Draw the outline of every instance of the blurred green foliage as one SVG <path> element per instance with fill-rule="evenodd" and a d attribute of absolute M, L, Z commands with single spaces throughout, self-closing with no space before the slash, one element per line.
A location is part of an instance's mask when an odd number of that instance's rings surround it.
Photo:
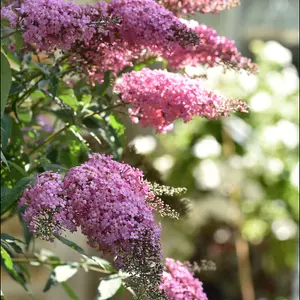
<path fill-rule="evenodd" d="M 158 145 L 150 156 L 156 169 L 160 171 L 167 183 L 172 186 L 183 186 L 188 189 L 187 196 L 191 201 L 192 207 L 188 216 L 180 221 L 163 220 L 163 239 L 165 256 L 199 262 L 203 259 L 215 261 L 217 268 L 215 272 L 203 271 L 200 275 L 209 298 L 227 300 L 241 299 L 240 294 L 234 235 L 237 224 L 242 224 L 240 228 L 243 238 L 250 243 L 250 255 L 256 298 L 265 297 L 269 299 L 290 299 L 292 275 L 295 269 L 299 214 L 299 198 L 298 113 L 299 79 L 295 67 L 291 65 L 291 57 L 289 51 L 275 42 L 253 41 L 250 46 L 256 58 L 260 71 L 257 76 L 227 71 L 224 75 L 222 68 L 207 70 L 196 68 L 185 69 L 189 75 L 202 75 L 206 72 L 208 86 L 219 90 L 228 97 L 240 97 L 248 101 L 250 107 L 248 115 L 237 115 L 218 121 L 209 121 L 198 118 L 187 124 L 178 121 L 174 130 L 167 135 L 158 135 Z"/>

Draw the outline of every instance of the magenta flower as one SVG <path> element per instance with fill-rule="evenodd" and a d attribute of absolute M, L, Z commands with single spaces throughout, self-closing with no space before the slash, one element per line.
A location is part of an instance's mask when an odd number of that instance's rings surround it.
<path fill-rule="evenodd" d="M 227 10 L 235 7 L 240 4 L 239 0 L 159 0 L 159 4 L 160 3 L 173 12 L 177 15 L 192 14 L 197 12 L 206 13 L 217 13 L 223 10 Z"/>
<path fill-rule="evenodd" d="M 101 82 L 105 71 L 111 71 L 115 75 L 125 67 L 132 65 L 132 61 L 138 59 L 146 50 L 158 54 L 168 54 L 177 46 L 190 47 L 199 43 L 199 36 L 179 20 L 176 16 L 154 0 L 113 0 L 109 2 L 100 2 L 94 5 L 81 6 L 73 2 L 67 2 L 63 0 L 25 0 L 20 7 L 2 7 L 2 15 L 10 20 L 12 26 L 18 25 L 23 32 L 24 41 L 29 44 L 33 44 L 40 50 L 50 51 L 58 49 L 65 50 L 71 50 L 73 55 L 70 62 L 74 60 L 77 67 L 81 67 L 83 71 L 89 75 L 91 80 Z"/>
<path fill-rule="evenodd" d="M 166 258 L 165 269 L 163 273 L 162 279 L 162 283 L 160 285 L 160 289 L 166 293 L 168 300 L 208 300 L 207 296 L 203 290 L 202 283 L 198 279 L 193 277 L 193 274 L 189 271 L 187 267 L 179 261 L 176 261 L 170 258 Z"/>
<path fill-rule="evenodd" d="M 73 220 L 76 225 L 81 227 L 82 233 L 87 236 L 90 245 L 101 250 L 111 252 L 116 258 L 116 266 L 132 274 L 132 283 L 138 277 L 137 283 L 147 286 L 148 290 L 157 291 L 162 272 L 160 234 L 160 226 L 156 225 L 152 211 L 146 202 L 147 198 L 153 196 L 147 183 L 143 178 L 143 172 L 128 165 L 114 161 L 109 155 L 92 154 L 86 163 L 70 169 L 64 180 L 64 187 L 68 200 L 68 218 Z"/>
<path fill-rule="evenodd" d="M 119 31 L 120 37 L 130 45 L 134 44 L 144 48 L 157 50 L 166 49 L 170 50 L 179 43 L 183 45 L 192 44 L 198 44 L 199 40 L 195 34 L 193 34 L 194 40 L 189 38 L 192 31 L 184 24 L 171 12 L 153 0 L 112 0 L 110 3 L 110 8 L 115 15 L 121 17 L 121 25 Z"/>
<path fill-rule="evenodd" d="M 140 122 L 142 126 L 149 126 L 154 127 L 159 133 L 165 133 L 173 128 L 173 123 L 177 118 L 181 118 L 186 122 L 192 120 L 194 116 L 199 116 L 209 118 L 207 119 L 217 118 L 221 116 L 228 116 L 228 112 L 235 111 L 247 112 L 247 105 L 243 102 L 239 100 L 227 100 L 213 91 L 204 88 L 202 81 L 196 79 L 192 79 L 185 75 L 170 73 L 164 70 L 152 70 L 145 68 L 138 72 L 134 71 L 129 73 L 124 74 L 121 81 L 117 83 L 114 90 L 120 93 L 121 100 L 126 103 L 130 103 L 132 108 L 129 111 L 132 121 L 138 123 Z"/>
<path fill-rule="evenodd" d="M 35 183 L 32 187 L 25 189 L 25 190 L 19 202 L 19 207 L 26 206 L 22 218 L 27 224 L 30 232 L 43 239 L 53 241 L 55 234 L 61 234 L 63 229 L 68 229 L 71 231 L 77 230 L 73 222 L 69 220 L 66 214 L 66 201 L 63 188 L 63 184 L 61 176 L 59 174 L 48 171 L 38 175 Z"/>
<path fill-rule="evenodd" d="M 16 14 L 13 10 L 13 5 L 8 5 L 10 6 L 5 6 L 1 7 L 1 19 L 5 19 L 4 18 L 8 19 L 11 28 L 12 28 L 16 26 L 18 19 L 17 15 Z"/>
<path fill-rule="evenodd" d="M 164 57 L 168 60 L 170 68 L 175 69 L 185 68 L 183 67 L 190 65 L 194 66 L 200 64 L 210 67 L 220 65 L 228 68 L 239 69 L 245 69 L 245 70 L 253 73 L 257 72 L 257 66 L 249 59 L 242 56 L 235 46 L 235 42 L 224 37 L 219 36 L 215 30 L 204 25 L 200 25 L 195 21 L 190 22 L 183 20 L 181 20 L 196 32 L 200 39 L 200 43 L 195 47 L 187 49 L 179 46 L 175 48 L 174 52 Z"/>

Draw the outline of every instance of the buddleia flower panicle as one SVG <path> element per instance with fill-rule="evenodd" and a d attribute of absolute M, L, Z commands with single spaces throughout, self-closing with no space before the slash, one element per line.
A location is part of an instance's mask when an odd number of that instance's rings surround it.
<path fill-rule="evenodd" d="M 151 207 L 147 204 L 146 200 L 151 192 L 147 183 L 144 179 L 141 171 L 126 164 L 114 161 L 111 156 L 95 154 L 89 156 L 89 161 L 77 167 L 71 168 L 67 173 L 64 180 L 64 187 L 68 199 L 68 217 L 72 219 L 75 224 L 80 227 L 83 234 L 87 236 L 89 245 L 103 251 L 107 251 L 114 255 L 116 267 L 130 273 L 129 282 L 133 285 L 142 285 L 149 294 L 156 292 L 159 284 L 163 268 L 160 239 L 161 226 L 155 223 Z"/>
<path fill-rule="evenodd" d="M 22 215 L 23 220 L 28 224 L 28 229 L 38 237 L 45 240 L 53 241 L 55 235 L 60 235 L 65 228 L 71 231 L 75 231 L 76 227 L 72 221 L 71 222 L 66 214 L 66 206 L 67 202 L 65 197 L 61 175 L 50 171 L 46 171 L 38 176 L 34 185 L 30 188 L 26 188 L 19 202 L 19 207 L 24 207 L 24 212 Z"/>
<path fill-rule="evenodd" d="M 216 119 L 222 116 L 228 116 L 230 112 L 247 112 L 248 107 L 247 104 L 240 100 L 228 100 L 224 98 L 215 91 L 204 88 L 203 81 L 196 79 L 192 79 L 185 75 L 175 73 L 171 73 L 165 70 L 152 70 L 145 68 L 140 71 L 134 71 L 124 74 L 121 80 L 114 86 L 114 92 L 119 93 L 123 102 L 131 105 L 129 112 L 131 118 L 134 123 L 140 123 L 143 127 L 147 126 L 154 127 L 160 133 L 165 133 L 172 130 L 174 121 L 180 117 L 185 122 L 191 121 L 195 116 L 204 117 L 208 119 Z"/>
<path fill-rule="evenodd" d="M 239 0 L 159 0 L 158 2 L 160 3 L 173 12 L 178 16 L 189 14 L 193 14 L 197 12 L 206 13 L 218 13 L 221 11 L 231 9 L 236 7 L 241 4 Z"/>
<path fill-rule="evenodd" d="M 160 286 L 160 289 L 165 292 L 166 295 L 169 300 L 183 300 L 181 299 L 190 300 L 208 300 L 207 296 L 203 290 L 202 282 L 197 279 L 193 275 L 185 265 L 179 261 L 174 261 L 176 260 L 170 258 L 166 258 L 165 267 L 162 278 L 162 282 Z"/>
<path fill-rule="evenodd" d="M 215 30 L 203 24 L 200 24 L 194 20 L 190 21 L 182 19 L 180 20 L 194 31 L 199 37 L 200 41 L 197 46 L 190 48 L 184 48 L 179 46 L 175 47 L 173 52 L 165 56 L 171 69 L 176 70 L 189 66 L 203 65 L 209 67 L 218 66 L 222 66 L 226 69 L 245 70 L 250 73 L 257 73 L 258 69 L 256 64 L 252 62 L 250 58 L 243 57 L 236 47 L 234 41 L 223 36 L 219 36 Z"/>
<path fill-rule="evenodd" d="M 196 46 L 199 42 L 199 36 L 184 24 L 171 12 L 154 0 L 113 0 L 109 2 L 100 1 L 94 5 L 80 5 L 62 0 L 24 0 L 19 7 L 15 5 L 1 7 L 1 18 L 8 18 L 12 27 L 18 26 L 18 30 L 22 32 L 25 43 L 34 45 L 37 49 L 49 52 L 56 50 L 70 51 L 72 54 L 69 63 L 74 63 L 76 67 L 86 73 L 91 81 L 103 82 L 104 71 L 110 71 L 115 75 L 127 66 L 132 66 L 132 62 L 142 57 L 144 51 L 158 54 L 171 53 L 176 46 L 187 47 Z"/>

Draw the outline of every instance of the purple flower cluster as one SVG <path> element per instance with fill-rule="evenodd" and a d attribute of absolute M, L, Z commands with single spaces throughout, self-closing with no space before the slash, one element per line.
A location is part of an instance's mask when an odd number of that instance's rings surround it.
<path fill-rule="evenodd" d="M 174 50 L 171 54 L 165 56 L 169 63 L 170 68 L 175 69 L 179 69 L 189 65 L 194 65 L 201 64 L 210 67 L 220 65 L 230 68 L 237 69 L 244 69 L 253 73 L 257 72 L 257 66 L 250 59 L 243 57 L 236 47 L 234 41 L 230 40 L 225 37 L 219 36 L 215 30 L 204 25 L 200 25 L 195 21 L 190 22 L 182 20 L 189 27 L 199 36 L 200 42 L 197 46 L 188 49 L 178 46 Z"/>
<path fill-rule="evenodd" d="M 37 236 L 43 239 L 52 241 L 55 234 L 61 234 L 63 229 L 68 229 L 73 232 L 76 228 L 71 220 L 69 220 L 66 214 L 66 205 L 67 203 L 64 194 L 64 190 L 61 175 L 48 171 L 41 174 L 37 177 L 36 182 L 33 187 L 25 189 L 25 190 L 19 202 L 19 207 L 25 206 L 25 211 L 22 216 L 24 221 L 28 224 L 29 230 Z"/>
<path fill-rule="evenodd" d="M 193 275 L 184 264 L 179 261 L 176 261 L 170 258 L 166 258 L 165 266 L 165 270 L 162 277 L 162 282 L 160 286 L 160 289 L 165 292 L 169 300 L 208 300 L 207 296 L 203 290 L 202 283 L 198 279 L 193 277 Z"/>
<path fill-rule="evenodd" d="M 186 14 L 199 12 L 204 13 L 217 13 L 223 10 L 227 10 L 235 7 L 240 4 L 239 0 L 159 0 L 159 2 L 167 8 L 172 11 L 177 15 L 181 15 Z"/>
<path fill-rule="evenodd" d="M 33 44 L 39 49 L 49 51 L 58 49 L 69 50 L 74 54 L 73 58 L 82 65 L 84 70 L 97 81 L 102 81 L 104 71 L 110 70 L 115 74 L 131 63 L 142 51 L 150 50 L 156 53 L 169 53 L 175 46 L 189 47 L 199 42 L 199 37 L 173 14 L 154 0 L 113 0 L 109 2 L 100 2 L 94 5 L 81 6 L 73 2 L 66 2 L 62 0 L 24 0 L 20 7 L 2 7 L 1 12 L 1 18 L 8 18 L 14 27 L 18 22 L 19 29 L 23 31 L 23 38 L 26 43 Z"/>
<path fill-rule="evenodd" d="M 86 163 L 70 169 L 62 182 L 61 175 L 50 172 L 45 172 L 38 176 L 36 184 L 31 189 L 26 189 L 20 201 L 20 206 L 25 206 L 23 218 L 28 224 L 30 231 L 47 240 L 52 240 L 54 235 L 59 234 L 63 228 L 74 232 L 79 226 L 83 234 L 87 236 L 89 245 L 96 248 L 113 254 L 117 267 L 126 271 L 132 276 L 128 279 L 133 285 L 141 284 L 149 290 L 148 294 L 159 293 L 157 290 L 163 269 L 160 239 L 161 228 L 155 222 L 151 207 L 147 202 L 148 197 L 154 197 L 141 171 L 126 164 L 116 162 L 109 156 L 93 154 Z"/>
<path fill-rule="evenodd" d="M 146 68 L 139 71 L 134 71 L 123 75 L 122 79 L 115 87 L 115 92 L 120 92 L 122 100 L 126 103 L 130 103 L 132 107 L 129 112 L 134 123 L 140 122 L 142 126 L 147 126 L 154 127 L 159 133 L 165 133 L 173 128 L 173 123 L 177 118 L 181 118 L 186 122 L 192 120 L 194 116 L 199 116 L 209 118 L 207 119 L 217 118 L 221 116 L 228 116 L 229 111 L 236 111 L 247 112 L 247 105 L 243 102 L 239 100 L 227 100 L 213 91 L 208 90 L 204 88 L 202 81 L 196 79 L 192 79 L 185 75 L 170 73 L 165 70 L 151 70 Z"/>
<path fill-rule="evenodd" d="M 146 201 L 150 192 L 147 182 L 143 180 L 143 175 L 141 171 L 128 165 L 119 163 L 111 159 L 111 157 L 98 154 L 93 154 L 87 162 L 79 166 L 71 168 L 66 175 L 64 181 L 64 189 L 68 198 L 68 217 L 74 220 L 77 225 L 81 227 L 82 232 L 89 238 L 89 244 L 93 247 L 100 247 L 105 250 L 116 252 L 121 243 L 123 250 L 130 246 L 131 241 L 140 239 L 144 232 L 154 227 L 154 218 L 151 209 L 147 206 Z"/>

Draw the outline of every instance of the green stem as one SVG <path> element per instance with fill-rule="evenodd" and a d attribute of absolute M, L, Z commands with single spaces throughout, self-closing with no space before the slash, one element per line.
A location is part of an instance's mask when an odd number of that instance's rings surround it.
<path fill-rule="evenodd" d="M 49 142 L 54 139 L 60 134 L 70 127 L 72 125 L 69 123 L 67 123 L 66 126 L 65 126 L 61 129 L 55 133 L 51 134 L 47 139 L 35 148 L 29 153 L 29 157 L 30 156 L 33 154 Z"/>
<path fill-rule="evenodd" d="M 118 107 L 126 105 L 123 103 L 118 104 L 113 106 L 110 106 L 104 109 L 96 111 L 83 117 L 83 120 L 90 117 L 94 116 L 94 115 L 102 113 L 106 111 L 111 110 Z"/>
<path fill-rule="evenodd" d="M 56 266 L 63 265 L 71 263 L 72 262 L 60 261 L 53 261 L 45 260 L 47 261 L 42 261 L 37 258 L 33 257 L 25 258 L 21 258 L 17 257 L 19 258 L 12 258 L 12 261 L 16 263 L 37 263 L 43 265 Z M 97 272 L 105 274 L 111 274 L 111 272 L 107 270 L 102 269 L 92 266 L 86 265 L 86 267 L 88 270 Z M 84 263 L 79 263 L 79 265 L 82 269 L 84 264 Z"/>

